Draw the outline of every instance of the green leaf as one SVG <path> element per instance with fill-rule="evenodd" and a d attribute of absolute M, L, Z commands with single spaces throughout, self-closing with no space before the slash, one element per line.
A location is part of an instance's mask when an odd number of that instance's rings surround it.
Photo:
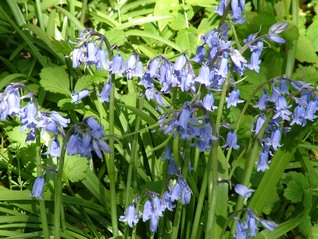
<path fill-rule="evenodd" d="M 308 27 L 307 32 L 307 36 L 308 38 L 311 42 L 313 48 L 317 53 L 318 49 L 318 19 L 316 16 L 314 19 L 314 22 Z"/>
<path fill-rule="evenodd" d="M 124 44 L 128 41 L 127 40 L 125 36 L 125 33 L 121 30 L 117 29 L 113 29 L 108 31 L 107 32 L 106 30 L 105 35 L 111 45 L 115 45 L 119 46 Z"/>
<path fill-rule="evenodd" d="M 306 36 L 302 35 L 301 34 L 297 42 L 297 46 L 296 59 L 300 61 L 301 62 L 306 62 L 313 63 L 318 62 L 318 58 L 315 52 L 312 41 Z"/>
<path fill-rule="evenodd" d="M 182 52 L 190 51 L 191 53 L 195 54 L 196 48 L 196 35 L 197 33 L 195 28 L 194 27 L 190 27 L 190 28 L 179 30 L 181 31 L 178 31 L 176 39 L 176 44 L 181 47 Z"/>
<path fill-rule="evenodd" d="M 93 76 L 91 75 L 85 75 L 83 76 L 77 81 L 75 86 L 74 88 L 75 92 L 78 92 L 83 89 L 92 89 L 93 87 L 92 88 L 93 80 Z"/>
<path fill-rule="evenodd" d="M 21 126 L 17 126 L 13 128 L 12 131 L 10 131 L 6 132 L 7 135 L 10 142 L 12 143 L 16 143 L 20 146 L 18 147 L 26 147 L 29 145 L 25 142 L 27 135 L 27 134 L 21 130 Z"/>
<path fill-rule="evenodd" d="M 284 196 L 288 199 L 295 203 L 300 202 L 303 200 L 304 194 L 304 190 L 309 188 L 309 184 L 307 179 L 303 174 L 294 172 L 292 172 L 287 175 L 291 176 L 292 180 L 287 185 L 287 187 L 284 191 Z M 306 197 L 308 198 L 308 194 Z"/>
<path fill-rule="evenodd" d="M 69 83 L 69 79 L 68 75 L 65 70 L 61 67 L 49 67 L 42 69 L 42 70 L 40 74 L 41 79 L 40 82 L 41 86 L 46 90 L 50 92 L 63 94 L 69 97 L 71 95 Z"/>
<path fill-rule="evenodd" d="M 160 1 L 156 1 L 155 7 L 154 10 L 154 15 L 157 16 L 166 16 L 168 15 L 172 16 L 176 16 L 179 8 L 179 1 L 177 0 L 162 0 Z M 166 27 L 170 20 L 164 20 L 166 21 L 162 21 L 158 22 L 158 25 L 160 32 Z"/>
<path fill-rule="evenodd" d="M 71 156 L 69 155 L 65 155 L 64 169 L 63 174 L 64 172 L 64 177 L 72 182 L 77 182 L 84 179 L 86 176 L 86 171 L 88 168 L 88 162 L 87 158 L 82 157 L 78 155 Z"/>

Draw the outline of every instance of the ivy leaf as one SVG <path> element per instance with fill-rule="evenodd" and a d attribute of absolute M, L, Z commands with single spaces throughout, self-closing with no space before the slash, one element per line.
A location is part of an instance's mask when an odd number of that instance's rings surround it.
<path fill-rule="evenodd" d="M 69 97 L 71 95 L 69 83 L 69 79 L 68 75 L 65 70 L 61 67 L 47 67 L 41 70 L 40 77 L 41 78 L 40 83 L 41 85 L 45 90 L 50 92 L 63 94 Z"/>
<path fill-rule="evenodd" d="M 84 179 L 86 176 L 86 171 L 88 168 L 88 162 L 87 158 L 82 157 L 78 155 L 70 156 L 71 155 L 66 155 L 65 157 L 64 168 L 64 172 L 63 170 L 64 176 L 64 177 L 72 182 L 77 182 Z"/>

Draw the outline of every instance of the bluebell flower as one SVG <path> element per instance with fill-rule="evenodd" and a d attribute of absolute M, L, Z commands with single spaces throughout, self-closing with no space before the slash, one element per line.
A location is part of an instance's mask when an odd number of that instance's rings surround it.
<path fill-rule="evenodd" d="M 198 76 L 195 79 L 195 81 L 201 84 L 203 84 L 207 87 L 209 87 L 211 83 L 210 80 L 209 76 L 210 72 L 210 71 L 209 67 L 205 64 L 203 64 L 200 69 L 199 72 Z"/>
<path fill-rule="evenodd" d="M 267 102 L 269 98 L 266 92 L 266 90 L 259 98 L 257 105 L 253 106 L 263 111 L 267 108 Z"/>
<path fill-rule="evenodd" d="M 263 49 L 263 45 L 264 45 L 263 41 L 258 41 L 255 46 L 253 43 L 250 47 L 251 53 L 252 51 L 251 56 L 249 66 L 248 64 L 249 69 L 254 70 L 258 73 L 259 73 L 260 68 L 259 66 L 261 62 L 260 57 L 261 54 Z"/>
<path fill-rule="evenodd" d="M 87 64 L 88 62 L 88 65 L 94 64 L 93 65 L 97 64 L 97 50 L 98 50 L 94 43 L 92 42 L 88 42 L 87 45 L 86 59 L 85 60 Z"/>
<path fill-rule="evenodd" d="M 223 16 L 224 11 L 227 6 L 228 2 L 227 0 L 220 0 L 219 4 L 216 10 L 215 11 L 219 16 Z"/>
<path fill-rule="evenodd" d="M 67 154 L 69 155 L 73 155 L 80 154 L 82 149 L 81 150 L 82 142 L 82 138 L 80 137 L 76 134 L 72 134 L 70 137 L 68 142 L 67 143 Z"/>
<path fill-rule="evenodd" d="M 202 106 L 208 111 L 213 111 L 219 107 L 213 105 L 214 103 L 214 98 L 212 93 L 209 93 L 205 95 L 201 102 Z"/>
<path fill-rule="evenodd" d="M 287 106 L 287 102 L 285 98 L 283 96 L 279 96 L 276 102 L 275 103 L 275 107 L 276 111 L 274 117 L 273 115 L 273 119 L 280 117 L 284 120 L 288 120 L 289 122 L 290 118 L 289 115 L 293 114 L 287 109 L 291 107 L 292 106 Z"/>
<path fill-rule="evenodd" d="M 177 71 L 181 71 L 184 67 L 187 61 L 187 59 L 185 55 L 186 54 L 181 54 L 180 56 L 176 58 L 176 60 L 174 64 L 174 70 Z"/>
<path fill-rule="evenodd" d="M 268 33 L 267 36 L 271 41 L 276 42 L 281 44 L 285 43 L 285 40 L 279 36 L 277 35 L 279 34 L 286 30 L 288 26 L 288 23 L 286 22 L 280 22 L 275 24 L 270 28 Z"/>
<path fill-rule="evenodd" d="M 101 157 L 102 159 L 102 151 L 106 153 L 110 153 L 110 149 L 108 145 L 105 141 L 101 140 L 99 140 L 93 139 L 92 142 L 91 147 L 100 159 Z"/>
<path fill-rule="evenodd" d="M 37 128 L 41 128 L 41 129 L 49 132 L 54 133 L 57 135 L 59 132 L 59 131 L 58 127 L 56 123 L 52 118 L 47 116 L 44 114 L 40 112 L 38 113 L 39 117 L 39 121 L 37 123 Z"/>
<path fill-rule="evenodd" d="M 191 111 L 189 105 L 188 107 L 186 103 L 183 105 L 186 107 L 183 107 L 178 118 L 178 124 L 181 128 L 185 129 L 189 128 L 188 127 L 189 120 L 191 116 Z"/>
<path fill-rule="evenodd" d="M 311 89 L 313 88 L 311 83 L 309 83 L 301 81 L 296 81 L 290 80 L 290 83 L 292 87 L 299 91 L 301 91 L 305 89 Z"/>
<path fill-rule="evenodd" d="M 107 135 L 105 133 L 104 127 L 97 122 L 94 118 L 90 117 L 89 117 L 85 119 L 85 121 L 89 127 L 90 129 L 90 133 L 94 138 L 99 139 Z"/>
<path fill-rule="evenodd" d="M 65 126 L 66 128 L 69 122 L 70 124 L 70 119 L 65 118 L 61 116 L 58 112 L 54 111 L 53 112 L 52 110 L 50 115 L 53 120 L 58 124 L 65 128 Z"/>
<path fill-rule="evenodd" d="M 180 170 L 177 166 L 174 160 L 175 159 L 170 159 L 169 166 L 168 164 L 167 174 L 170 175 L 180 174 Z"/>
<path fill-rule="evenodd" d="M 231 0 L 232 18 L 232 19 L 235 23 L 242 24 L 245 22 L 244 15 L 243 17 L 243 13 L 245 6 L 245 0 Z"/>
<path fill-rule="evenodd" d="M 274 150 L 276 151 L 279 149 L 277 148 L 283 146 L 279 144 L 281 139 L 281 134 L 282 134 L 280 129 L 278 128 L 274 128 L 271 134 L 270 140 L 271 138 L 271 144 Z"/>
<path fill-rule="evenodd" d="M 163 98 L 162 98 L 160 93 L 155 91 L 155 89 L 153 88 L 148 88 L 147 90 L 146 88 L 145 94 L 148 100 L 152 100 L 151 99 L 155 100 L 158 104 L 162 106 L 166 106 L 166 105 L 163 100 Z"/>
<path fill-rule="evenodd" d="M 224 78 L 226 78 L 226 77 L 228 73 L 229 65 L 228 67 L 228 62 L 229 54 L 226 52 L 225 52 L 222 57 L 220 61 L 219 68 L 217 72 L 215 73 L 218 75 Z"/>
<path fill-rule="evenodd" d="M 59 142 L 57 138 L 53 139 L 55 140 L 52 140 L 49 148 L 47 152 L 45 153 L 52 156 L 50 157 L 60 157 L 61 153 L 60 143 Z"/>
<path fill-rule="evenodd" d="M 257 126 L 255 126 L 255 130 L 252 129 L 252 132 L 255 132 L 256 136 L 259 133 L 262 127 L 266 120 L 266 117 L 264 113 L 261 113 L 261 114 L 258 118 L 255 124 L 255 122 L 253 123 Z"/>
<path fill-rule="evenodd" d="M 241 103 L 245 101 L 239 99 L 240 94 L 240 90 L 238 89 L 234 89 L 229 95 L 229 97 L 226 97 L 227 104 L 227 108 L 231 107 L 229 106 L 234 106 L 236 107 L 238 103 Z"/>
<path fill-rule="evenodd" d="M 234 238 L 239 239 L 247 239 L 248 237 L 247 231 L 244 223 L 239 219 L 235 216 L 234 218 L 237 222 L 235 234 L 234 235 L 233 234 Z"/>
<path fill-rule="evenodd" d="M 84 54 L 82 48 L 76 48 L 72 51 L 71 56 L 72 54 L 72 67 L 75 68 L 76 68 L 81 65 L 84 61 Z"/>
<path fill-rule="evenodd" d="M 96 56 L 97 60 L 97 64 L 96 65 L 97 69 L 104 69 L 108 71 L 110 71 L 111 67 L 111 63 L 108 59 L 108 54 L 106 50 L 102 48 L 99 48 L 97 51 Z"/>
<path fill-rule="evenodd" d="M 117 75 L 122 76 L 122 74 L 124 66 L 124 60 L 120 53 L 119 53 L 117 54 L 116 54 L 112 60 L 111 66 L 111 70 L 112 74 L 119 74 Z"/>
<path fill-rule="evenodd" d="M 119 220 L 123 222 L 127 222 L 128 224 L 131 228 L 133 227 L 133 223 L 136 224 L 138 223 L 139 219 L 139 218 L 136 213 L 136 209 L 134 204 L 130 204 L 127 208 L 125 212 L 125 214 L 124 216 L 120 216 Z"/>
<path fill-rule="evenodd" d="M 36 104 L 31 100 L 30 100 L 20 113 L 20 118 L 22 127 L 22 131 L 24 131 L 32 125 L 33 126 L 37 124 L 38 123 L 37 118 L 37 113 L 38 113 Z"/>
<path fill-rule="evenodd" d="M 177 207 L 172 203 L 171 196 L 171 192 L 167 191 L 165 191 L 161 199 L 161 203 L 163 210 L 168 209 L 169 211 L 173 211 L 173 208 Z"/>
<path fill-rule="evenodd" d="M 237 184 L 234 189 L 237 194 L 241 195 L 244 199 L 245 203 L 248 199 L 252 194 L 255 190 L 250 189 L 247 187 L 241 184 Z"/>
<path fill-rule="evenodd" d="M 37 177 L 35 181 L 33 186 L 32 193 L 31 192 L 30 196 L 33 197 L 43 200 L 43 191 L 45 184 L 45 179 L 43 175 L 38 177 Z"/>
<path fill-rule="evenodd" d="M 131 54 L 127 60 L 126 63 L 124 70 L 125 73 L 128 80 L 129 80 L 133 77 L 142 77 L 143 73 L 142 67 L 142 63 L 139 60 L 139 55 L 137 54 Z"/>
<path fill-rule="evenodd" d="M 189 203 L 191 199 L 192 191 L 188 185 L 185 179 L 184 179 L 180 176 L 178 176 L 178 180 L 177 181 L 173 187 L 170 194 L 171 198 L 172 203 L 173 202 L 177 200 L 182 199 L 182 204 L 187 204 Z"/>
<path fill-rule="evenodd" d="M 256 237 L 257 234 L 255 233 L 258 231 L 257 218 L 255 214 L 250 211 L 248 211 L 248 213 L 246 217 L 245 226 L 248 230 L 249 228 L 248 235 L 250 237 Z"/>
<path fill-rule="evenodd" d="M 269 169 L 268 163 L 269 157 L 270 153 L 271 155 L 270 146 L 271 146 L 270 139 L 266 139 L 263 145 L 263 149 L 260 153 L 259 159 L 257 163 L 257 169 L 258 173 L 260 171 L 264 172 L 267 169 Z"/>
<path fill-rule="evenodd" d="M 304 106 L 300 105 L 299 105 L 295 107 L 294 112 L 292 116 L 293 119 L 292 120 L 290 124 L 292 126 L 293 124 L 302 125 L 300 126 L 305 126 L 307 122 L 306 117 L 305 119 L 306 111 L 306 110 Z"/>
<path fill-rule="evenodd" d="M 71 103 L 79 103 L 80 100 L 86 97 L 90 94 L 90 90 L 86 89 L 84 89 L 80 90 L 80 91 L 76 93 L 77 92 L 72 92 L 71 97 L 72 98 Z"/>
<path fill-rule="evenodd" d="M 237 72 L 242 73 L 244 70 L 244 68 L 247 62 L 245 58 L 242 56 L 238 50 L 234 49 L 235 50 L 231 50 L 230 55 L 231 59 L 235 66 Z M 240 75 L 242 75 L 241 73 Z"/>
<path fill-rule="evenodd" d="M 164 154 L 162 156 L 162 160 L 163 162 L 167 160 L 167 159 L 171 160 L 169 159 L 173 159 L 172 150 L 170 146 L 168 145 L 166 145 L 166 148 Z"/>
<path fill-rule="evenodd" d="M 144 222 L 150 219 L 150 229 L 153 233 L 154 232 L 156 231 L 158 226 L 159 218 L 163 216 L 162 211 L 163 213 L 164 208 L 161 204 L 161 202 L 157 195 L 156 194 L 151 192 L 147 192 L 147 193 L 150 198 L 151 199 L 147 200 L 144 206 L 143 217 L 143 222 Z"/>
<path fill-rule="evenodd" d="M 149 62 L 148 66 L 147 71 L 149 74 L 151 78 L 153 78 L 157 76 L 160 64 L 161 56 L 158 56 L 156 57 Z"/>
<path fill-rule="evenodd" d="M 289 93 L 290 95 L 289 90 L 287 83 L 287 79 L 283 78 L 281 78 L 280 81 L 280 94 L 282 95 L 286 95 L 284 94 L 289 95 Z"/>
<path fill-rule="evenodd" d="M 318 117 L 318 116 L 315 115 L 315 111 L 316 112 L 318 108 L 317 107 L 317 102 L 315 101 L 310 101 L 307 107 L 305 114 L 305 119 L 312 121 Z"/>
<path fill-rule="evenodd" d="M 8 93 L 7 99 L 8 115 L 10 115 L 12 116 L 19 113 L 20 111 L 20 97 L 19 88 L 12 88 Z"/>
<path fill-rule="evenodd" d="M 84 157 L 86 156 L 90 158 L 92 158 L 92 153 L 91 155 L 92 147 L 91 143 L 92 139 L 92 136 L 89 134 L 85 134 L 85 136 L 84 134 L 80 140 L 81 146 L 80 144 L 79 151 L 78 153 L 82 156 L 80 157 Z"/>
<path fill-rule="evenodd" d="M 269 220 L 266 220 L 259 218 L 259 222 L 261 223 L 263 227 L 272 232 L 279 226 L 274 222 Z"/>
<path fill-rule="evenodd" d="M 97 95 L 100 97 L 100 103 L 107 102 L 111 101 L 110 100 L 110 94 L 112 89 L 112 85 L 110 81 L 108 82 L 104 85 L 101 93 Z"/>
<path fill-rule="evenodd" d="M 205 58 L 206 50 L 204 46 L 202 45 L 200 46 L 198 46 L 196 51 L 195 58 L 194 56 L 191 60 L 199 64 L 202 64 L 204 62 Z"/>
<path fill-rule="evenodd" d="M 227 149 L 232 148 L 237 150 L 238 148 L 239 150 L 239 145 L 237 145 L 237 134 L 234 132 L 229 131 L 227 135 L 227 137 L 226 144 L 222 146 L 222 148 L 226 147 Z"/>

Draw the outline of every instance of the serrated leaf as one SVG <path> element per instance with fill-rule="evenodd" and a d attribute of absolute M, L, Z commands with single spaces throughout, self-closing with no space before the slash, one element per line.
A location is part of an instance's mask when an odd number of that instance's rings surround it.
<path fill-rule="evenodd" d="M 195 47 L 197 39 L 196 38 L 196 29 L 192 27 L 189 28 L 180 30 L 181 31 L 178 31 L 176 39 L 176 44 L 181 47 L 182 52 L 186 52 L 189 51 L 195 55 L 196 47 Z"/>
<path fill-rule="evenodd" d="M 87 158 L 84 158 L 78 155 L 71 156 L 69 155 L 65 155 L 64 168 L 64 172 L 63 170 L 64 177 L 72 182 L 77 182 L 84 179 L 86 176 L 86 171 L 88 168 L 88 162 Z"/>
<path fill-rule="evenodd" d="M 308 38 L 312 43 L 313 48 L 317 53 L 318 49 L 318 18 L 316 17 L 315 16 L 313 23 L 308 27 L 307 32 L 307 36 Z"/>
<path fill-rule="evenodd" d="M 91 89 L 93 88 L 92 83 L 93 85 L 93 76 L 91 75 L 85 75 L 83 76 L 78 80 L 77 81 L 74 88 L 75 92 L 78 92 L 83 89 Z"/>
<path fill-rule="evenodd" d="M 311 41 L 307 36 L 301 35 L 300 36 L 297 42 L 297 46 L 296 59 L 300 61 L 301 62 L 306 62 L 313 63 L 318 62 L 318 57 L 315 52 L 313 45 Z"/>
<path fill-rule="evenodd" d="M 13 128 L 12 131 L 10 131 L 6 132 L 7 135 L 10 142 L 12 143 L 16 143 L 20 146 L 18 147 L 26 147 L 29 145 L 25 142 L 27 135 L 27 134 L 21 130 L 21 126 L 17 126 Z"/>
<path fill-rule="evenodd" d="M 43 68 L 40 74 L 40 79 L 41 77 L 40 83 L 41 85 L 45 90 L 50 92 L 63 94 L 69 97 L 71 95 L 69 83 L 69 79 L 68 75 L 65 70 L 61 67 L 45 67 L 47 68 Z"/>
<path fill-rule="evenodd" d="M 295 203 L 302 201 L 303 195 L 303 191 L 302 187 L 295 182 L 296 181 L 291 181 L 288 185 L 284 192 L 284 196 L 291 201 Z"/>
<path fill-rule="evenodd" d="M 179 8 L 179 1 L 177 0 L 163 0 L 159 1 L 156 1 L 155 7 L 154 10 L 154 16 L 165 16 L 169 15 L 172 16 L 176 16 Z M 158 22 L 158 25 L 160 32 L 166 27 L 170 20 L 164 20 Z"/>
<path fill-rule="evenodd" d="M 106 30 L 105 35 L 107 39 L 110 43 L 110 45 L 115 45 L 119 46 L 122 45 L 127 42 L 127 40 L 125 36 L 125 33 L 121 30 L 116 29 L 112 29 L 112 30 L 107 31 Z"/>

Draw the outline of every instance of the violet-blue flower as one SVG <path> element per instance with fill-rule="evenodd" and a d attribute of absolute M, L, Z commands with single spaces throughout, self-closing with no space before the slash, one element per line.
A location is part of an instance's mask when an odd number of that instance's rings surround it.
<path fill-rule="evenodd" d="M 123 222 L 127 222 L 128 224 L 131 228 L 133 227 L 133 223 L 136 224 L 138 223 L 139 219 L 139 218 L 136 214 L 136 209 L 134 204 L 130 204 L 127 208 L 125 212 L 125 214 L 124 216 L 120 216 L 119 220 Z"/>
<path fill-rule="evenodd" d="M 110 94 L 112 89 L 112 85 L 110 81 L 108 82 L 103 86 L 102 91 L 100 94 L 97 95 L 100 97 L 100 103 L 107 102 L 111 101 L 110 100 Z"/>
<path fill-rule="evenodd" d="M 226 144 L 222 146 L 222 148 L 226 147 L 227 149 L 232 148 L 237 150 L 238 148 L 239 150 L 239 145 L 237 145 L 237 134 L 234 132 L 229 131 L 227 135 L 227 137 Z"/>
<path fill-rule="evenodd" d="M 56 139 L 52 140 L 49 148 L 47 152 L 45 153 L 52 156 L 50 157 L 60 157 L 61 153 L 60 144 L 58 140 L 59 139 L 54 138 Z"/>
<path fill-rule="evenodd" d="M 240 94 L 240 90 L 238 89 L 234 89 L 229 95 L 229 97 L 226 97 L 227 104 L 227 108 L 231 107 L 229 106 L 234 106 L 236 107 L 238 103 L 240 103 L 244 102 L 244 100 L 240 100 L 239 98 Z"/>
<path fill-rule="evenodd" d="M 32 193 L 31 192 L 30 196 L 33 197 L 43 200 L 43 191 L 45 184 L 45 179 L 43 175 L 42 175 L 38 177 L 37 177 L 35 181 L 33 186 Z"/>
<path fill-rule="evenodd" d="M 247 187 L 241 184 L 237 184 L 234 189 L 237 194 L 241 195 L 244 199 L 245 203 L 248 199 L 252 194 L 255 190 L 250 189 Z"/>
<path fill-rule="evenodd" d="M 263 227 L 272 232 L 276 229 L 275 228 L 279 227 L 278 226 L 275 222 L 268 220 L 266 220 L 259 218 L 259 222 L 261 223 Z"/>
<path fill-rule="evenodd" d="M 72 98 L 71 103 L 79 103 L 80 100 L 86 97 L 90 94 L 90 90 L 86 89 L 84 89 L 80 90 L 80 91 L 76 93 L 77 92 L 72 92 L 71 97 Z"/>

